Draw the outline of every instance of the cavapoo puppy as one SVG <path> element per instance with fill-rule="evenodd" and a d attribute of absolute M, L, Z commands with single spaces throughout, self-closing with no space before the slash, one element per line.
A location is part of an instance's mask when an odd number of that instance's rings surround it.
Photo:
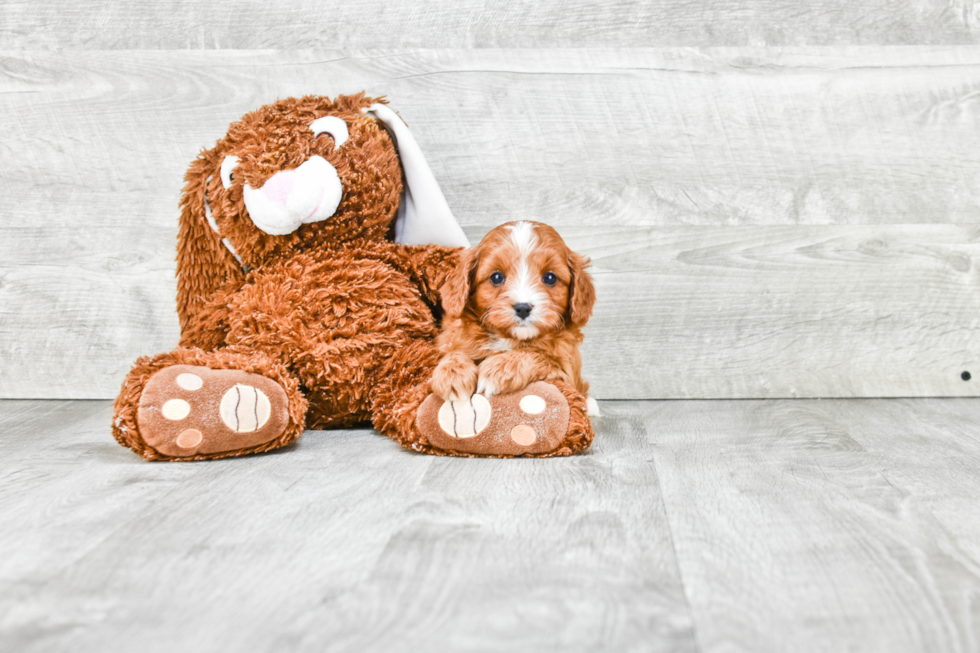
<path fill-rule="evenodd" d="M 588 384 L 582 379 L 579 347 L 583 339 L 582 329 L 592 314 L 595 298 L 594 282 L 587 271 L 589 259 L 571 251 L 554 228 L 541 223 L 521 221 L 503 224 L 489 232 L 477 246 L 463 252 L 458 265 L 440 289 L 445 316 L 437 345 L 443 356 L 434 373 L 431 384 L 432 392 L 450 402 L 478 393 L 488 395 L 514 393 L 535 381 L 560 380 L 574 387 L 584 396 L 588 396 Z M 598 407 L 594 399 L 588 397 L 588 414 L 598 415 Z"/>

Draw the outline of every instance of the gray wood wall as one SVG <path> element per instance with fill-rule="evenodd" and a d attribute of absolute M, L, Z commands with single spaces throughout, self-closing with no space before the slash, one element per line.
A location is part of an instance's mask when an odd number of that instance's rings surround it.
<path fill-rule="evenodd" d="M 386 95 L 414 130 L 462 224 L 473 240 L 497 223 L 526 217 L 551 223 L 594 261 L 600 300 L 585 343 L 586 371 L 599 398 L 693 398 L 978 395 L 980 380 L 980 3 L 963 0 L 854 3 L 846 0 L 735 2 L 494 3 L 442 0 L 402 3 L 289 1 L 263 5 L 230 0 L 129 3 L 4 1 L 0 15 L 0 398 L 112 398 L 134 357 L 171 349 L 176 343 L 174 256 L 178 195 L 185 166 L 244 112 L 282 96 L 360 91 Z"/>

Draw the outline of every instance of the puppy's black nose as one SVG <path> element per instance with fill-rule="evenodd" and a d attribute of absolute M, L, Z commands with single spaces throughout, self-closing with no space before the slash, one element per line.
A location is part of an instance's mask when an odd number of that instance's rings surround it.
<path fill-rule="evenodd" d="M 524 319 L 528 317 L 532 310 L 532 306 L 528 303 L 516 303 L 513 307 L 516 314 L 520 319 Z"/>

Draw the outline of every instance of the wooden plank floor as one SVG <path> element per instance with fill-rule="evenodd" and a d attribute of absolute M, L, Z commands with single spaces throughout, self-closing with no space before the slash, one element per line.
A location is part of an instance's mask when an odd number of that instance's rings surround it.
<path fill-rule="evenodd" d="M 980 640 L 980 399 L 605 402 L 591 453 L 566 460 L 456 460 L 410 454 L 370 430 L 311 432 L 285 451 L 242 459 L 192 464 L 148 464 L 112 442 L 108 401 L 0 401 L 0 651 L 281 651 L 439 651 L 443 650 L 582 651 L 977 651 Z"/>

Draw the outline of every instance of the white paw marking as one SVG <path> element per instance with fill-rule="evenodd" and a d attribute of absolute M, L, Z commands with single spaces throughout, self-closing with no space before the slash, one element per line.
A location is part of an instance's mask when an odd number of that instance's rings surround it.
<path fill-rule="evenodd" d="M 469 398 L 451 402 L 445 402 L 439 410 L 438 418 L 439 424 L 443 431 L 451 436 L 459 438 L 467 438 L 476 436 L 489 424 L 492 412 L 489 402 L 484 396 L 477 394 Z"/>
<path fill-rule="evenodd" d="M 519 405 L 522 411 L 528 414 L 536 415 L 544 411 L 546 407 L 546 401 L 542 398 L 536 395 L 527 395 L 521 399 Z"/>
<path fill-rule="evenodd" d="M 223 422 L 233 431 L 239 433 L 245 433 L 257 431 L 265 425 L 271 414 L 271 405 L 267 396 L 260 390 L 251 386 L 238 384 L 226 392 L 220 403 L 220 415 Z"/>
<path fill-rule="evenodd" d="M 601 416 L 599 406 L 596 400 L 591 397 L 586 397 L 587 416 Z"/>
<path fill-rule="evenodd" d="M 203 434 L 198 429 L 187 429 L 179 434 L 176 440 L 176 444 L 180 447 L 186 449 L 191 449 L 199 445 L 203 439 Z"/>
<path fill-rule="evenodd" d="M 177 385 L 186 390 L 191 391 L 195 391 L 201 388 L 203 384 L 202 378 L 193 373 L 181 373 L 176 379 Z"/>
<path fill-rule="evenodd" d="M 163 415 L 167 420 L 178 421 L 184 419 L 189 415 L 191 409 L 189 403 L 181 399 L 173 399 L 164 403 L 161 409 Z"/>
<path fill-rule="evenodd" d="M 517 444 L 523 446 L 530 446 L 536 441 L 537 435 L 535 429 L 529 425 L 516 425 L 511 431 L 511 439 Z"/>
<path fill-rule="evenodd" d="M 477 393 L 482 394 L 488 397 L 497 394 L 497 388 L 495 384 L 484 377 L 478 379 Z"/>

